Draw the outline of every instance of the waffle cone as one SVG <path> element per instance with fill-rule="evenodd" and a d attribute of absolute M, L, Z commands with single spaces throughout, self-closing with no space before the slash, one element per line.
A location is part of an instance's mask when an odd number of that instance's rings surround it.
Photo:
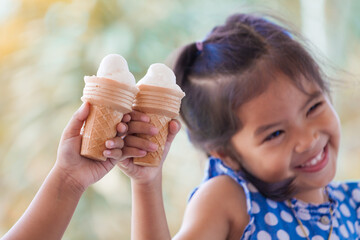
<path fill-rule="evenodd" d="M 159 133 L 157 135 L 153 136 L 142 134 L 137 135 L 142 138 L 146 139 L 158 145 L 158 148 L 156 152 L 148 152 L 144 157 L 138 158 L 134 158 L 134 164 L 140 165 L 143 166 L 157 166 L 160 164 L 164 150 L 165 144 L 167 138 L 168 132 L 168 124 L 171 119 L 171 118 L 164 115 L 154 114 L 148 114 L 150 113 L 146 114 L 150 117 L 150 121 L 153 125 L 159 129 Z"/>
<path fill-rule="evenodd" d="M 82 140 L 81 155 L 95 160 L 104 161 L 107 159 L 103 156 L 103 152 L 106 148 L 105 145 L 105 141 L 115 137 L 117 133 L 116 126 L 121 121 L 124 114 L 129 113 L 132 109 L 133 101 L 138 90 L 136 87 L 126 85 L 117 81 L 109 79 L 93 76 L 89 77 L 87 75 L 84 79 L 86 84 L 83 92 L 82 101 L 91 103 L 89 115 L 85 123 Z"/>
<path fill-rule="evenodd" d="M 116 136 L 117 133 L 116 126 L 122 119 L 123 113 L 108 107 L 95 105 L 90 105 L 90 112 L 88 117 L 85 123 L 83 133 L 81 151 L 81 155 L 95 160 L 105 161 L 107 157 L 104 157 L 103 152 L 106 148 L 105 145 L 105 141 Z"/>
<path fill-rule="evenodd" d="M 159 133 L 154 136 L 139 134 L 139 137 L 149 140 L 158 145 L 158 150 L 155 152 L 148 152 L 146 156 L 139 158 L 134 158 L 134 163 L 138 165 L 147 166 L 158 166 L 161 161 L 168 133 L 168 124 L 171 119 L 178 116 L 182 97 L 184 96 L 184 93 L 171 89 L 155 86 L 145 85 L 139 85 L 139 91 L 136 97 L 133 105 L 133 109 L 139 111 L 146 113 L 150 118 L 150 123 L 159 129 Z"/>

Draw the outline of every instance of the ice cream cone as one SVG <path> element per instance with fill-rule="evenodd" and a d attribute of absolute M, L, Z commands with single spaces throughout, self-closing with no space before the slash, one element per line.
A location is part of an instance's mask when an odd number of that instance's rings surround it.
<path fill-rule="evenodd" d="M 146 156 L 138 158 L 134 158 L 134 163 L 138 165 L 147 166 L 157 166 L 160 164 L 164 149 L 164 148 L 168 133 L 168 124 L 171 119 L 178 116 L 182 97 L 183 97 L 185 93 L 172 89 L 143 84 L 138 86 L 140 90 L 135 99 L 133 109 L 139 111 L 146 113 L 150 118 L 150 122 L 159 129 L 159 133 L 154 136 L 139 134 L 138 136 L 151 141 L 158 145 L 158 150 L 155 152 L 148 152 Z"/>
<path fill-rule="evenodd" d="M 85 77 L 86 84 L 84 90 L 82 101 L 86 101 L 91 103 L 90 113 L 85 123 L 82 141 L 81 151 L 81 155 L 85 156 L 92 159 L 104 161 L 107 159 L 103 156 L 103 152 L 105 149 L 105 141 L 116 136 L 116 126 L 122 119 L 123 115 L 132 111 L 132 104 L 138 89 L 109 79 L 92 76 L 93 77 Z"/>
<path fill-rule="evenodd" d="M 82 138 L 81 155 L 90 158 L 94 160 L 105 161 L 107 157 L 103 156 L 103 152 L 106 148 L 104 143 L 109 139 L 115 137 L 117 133 L 116 126 L 122 119 L 123 115 L 132 111 L 132 107 L 133 101 L 138 91 L 135 85 L 135 80 L 133 76 L 128 70 L 126 60 L 119 55 L 112 54 L 105 57 L 100 65 L 97 76 L 84 76 L 85 86 L 83 92 L 82 101 L 91 103 L 89 115 L 85 123 Z"/>
<path fill-rule="evenodd" d="M 90 105 L 90 112 L 88 118 L 84 127 L 84 131 L 82 141 L 81 151 L 81 155 L 95 160 L 100 160 L 104 161 L 107 159 L 103 156 L 103 152 L 105 149 L 105 141 L 116 136 L 116 124 L 122 121 L 123 113 L 112 109 L 107 107 L 95 105 Z"/>

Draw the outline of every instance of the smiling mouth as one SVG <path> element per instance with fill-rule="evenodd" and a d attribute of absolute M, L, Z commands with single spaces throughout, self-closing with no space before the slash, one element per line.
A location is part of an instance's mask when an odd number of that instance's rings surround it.
<path fill-rule="evenodd" d="M 315 172 L 320 170 L 324 168 L 326 165 L 328 161 L 328 152 L 327 150 L 328 148 L 327 144 L 317 155 L 303 164 L 300 165 L 295 168 L 302 171 L 311 172 Z"/>

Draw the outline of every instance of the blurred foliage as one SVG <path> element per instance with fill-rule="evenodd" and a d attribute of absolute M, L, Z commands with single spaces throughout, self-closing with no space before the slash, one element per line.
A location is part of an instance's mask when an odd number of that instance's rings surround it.
<path fill-rule="evenodd" d="M 127 59 L 130 69 L 138 80 L 142 77 L 151 63 L 167 61 L 175 49 L 189 42 L 203 39 L 213 26 L 222 22 L 231 13 L 242 11 L 270 10 L 293 23 L 299 30 L 304 29 L 303 20 L 307 18 L 307 8 L 303 8 L 305 1 L 298 0 L 250 1 L 228 0 L 216 1 L 194 0 L 171 1 L 157 0 L 146 1 L 104 0 L 0 0 L 0 84 L 1 107 L 0 126 L 0 188 L 2 192 L 0 199 L 0 235 L 6 232 L 22 214 L 30 202 L 55 161 L 57 146 L 62 130 L 80 102 L 83 85 L 83 75 L 94 75 L 101 59 L 108 53 L 119 53 Z M 358 16 L 360 1 L 325 0 L 321 11 L 325 11 L 325 33 L 328 47 L 323 54 L 336 68 L 345 70 L 340 78 L 352 80 L 334 90 L 334 103 L 342 120 L 343 136 L 337 179 L 359 179 L 360 157 L 360 113 L 359 109 L 360 97 L 358 84 L 360 49 L 360 20 Z M 86 191 L 65 234 L 64 239 L 130 239 L 130 215 L 131 207 L 130 188 L 128 180 L 118 169 L 114 169 L 110 174 Z M 188 194 L 201 180 L 204 156 L 195 150 L 188 141 L 184 130 L 177 136 L 164 167 L 164 195 L 171 233 L 175 233 L 180 225 Z M 188 156 L 183 158 L 183 149 L 187 149 Z M 308 36 L 316 45 L 316 36 Z"/>

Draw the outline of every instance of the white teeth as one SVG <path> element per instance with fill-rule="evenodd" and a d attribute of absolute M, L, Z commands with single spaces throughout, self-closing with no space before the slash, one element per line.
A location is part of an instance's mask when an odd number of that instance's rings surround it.
<path fill-rule="evenodd" d="M 323 149 L 318 155 L 311 160 L 307 161 L 306 163 L 301 165 L 300 167 L 308 167 L 313 166 L 320 162 L 322 160 L 323 156 Z"/>

